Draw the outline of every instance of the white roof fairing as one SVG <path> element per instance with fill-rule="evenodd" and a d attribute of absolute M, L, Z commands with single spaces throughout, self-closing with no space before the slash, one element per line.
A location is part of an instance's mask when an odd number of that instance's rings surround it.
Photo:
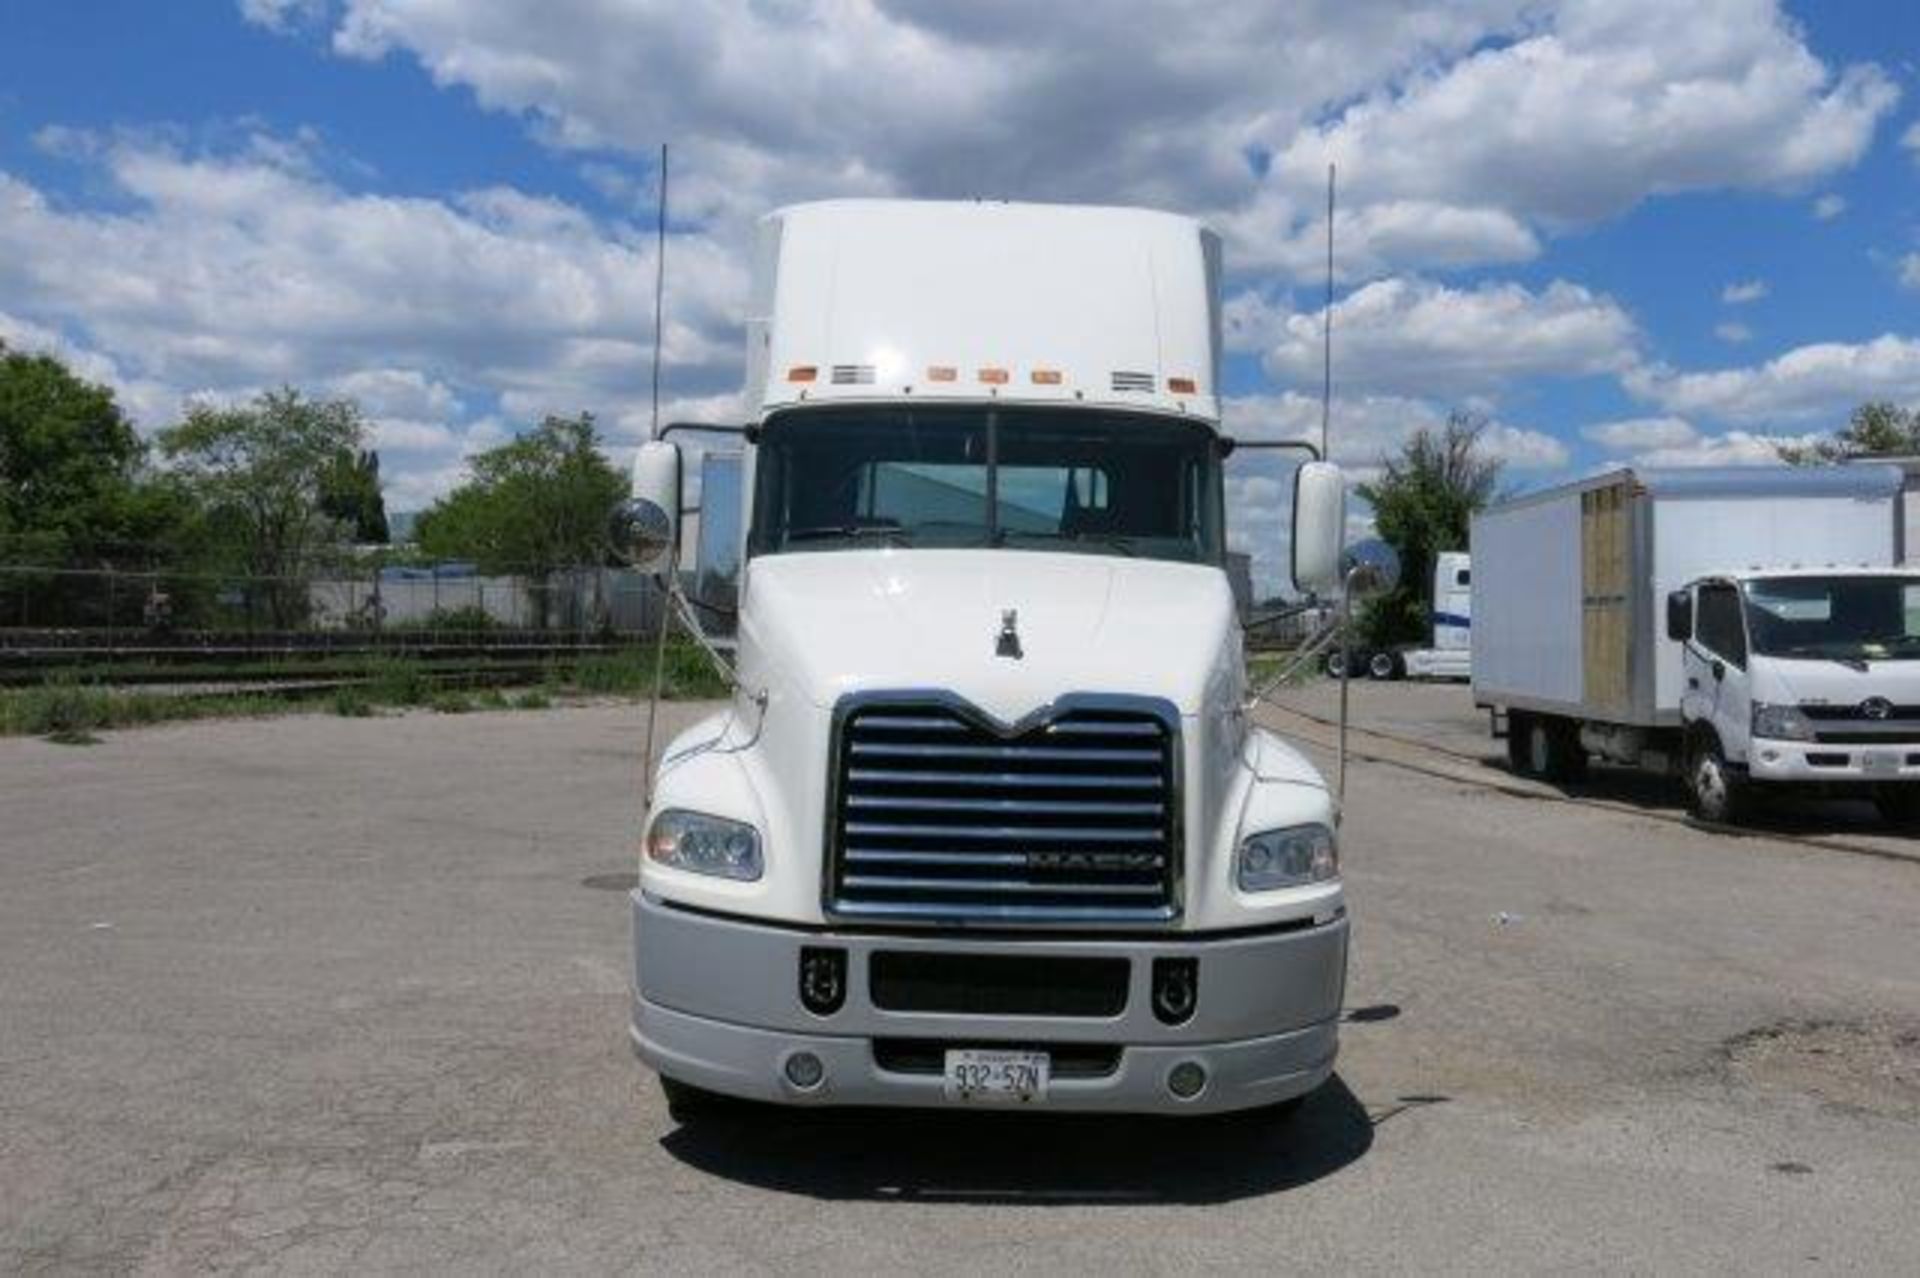
<path fill-rule="evenodd" d="M 790 206 L 763 220 L 750 332 L 749 393 L 759 414 L 803 402 L 897 400 L 1056 402 L 1143 409 L 1217 421 L 1219 238 L 1193 219 L 1145 210 L 1012 203 L 843 200 Z M 1152 390 L 1115 390 L 1115 373 L 1147 374 Z M 797 366 L 818 370 L 810 382 L 789 381 L 788 371 Z M 1003 384 L 981 380 L 981 369 L 1005 369 Z M 952 381 L 929 380 L 930 367 L 951 368 Z M 1035 369 L 1059 374 L 1057 383 L 1034 381 Z M 1191 379 L 1193 391 L 1170 389 L 1168 379 Z"/>

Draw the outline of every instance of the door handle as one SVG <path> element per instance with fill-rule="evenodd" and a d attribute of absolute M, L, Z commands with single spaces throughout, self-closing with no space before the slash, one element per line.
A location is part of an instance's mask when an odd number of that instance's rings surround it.
<path fill-rule="evenodd" d="M 1689 689 L 1696 690 L 1700 688 L 1700 683 L 1697 677 L 1689 677 L 1687 682 Z"/>

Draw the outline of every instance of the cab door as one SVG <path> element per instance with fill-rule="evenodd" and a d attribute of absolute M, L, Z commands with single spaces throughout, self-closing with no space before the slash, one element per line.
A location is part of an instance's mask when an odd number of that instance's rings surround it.
<path fill-rule="evenodd" d="M 1742 600 L 1738 588 L 1727 580 L 1702 581 L 1695 589 L 1693 637 L 1686 642 L 1683 657 L 1683 717 L 1689 722 L 1711 722 L 1728 762 L 1746 762 L 1751 719 L 1751 697 L 1748 676 L 1748 644 Z"/>

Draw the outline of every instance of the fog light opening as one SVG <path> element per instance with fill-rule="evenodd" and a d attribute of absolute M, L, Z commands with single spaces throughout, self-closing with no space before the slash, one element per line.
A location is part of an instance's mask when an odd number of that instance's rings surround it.
<path fill-rule="evenodd" d="M 1182 1024 L 1191 1018 L 1197 1005 L 1197 987 L 1198 981 L 1197 960 L 1190 958 L 1162 958 L 1154 960 L 1152 968 L 1152 1008 L 1157 1019 L 1168 1026 Z"/>
<path fill-rule="evenodd" d="M 787 1082 L 795 1089 L 801 1091 L 812 1091 L 821 1085 L 825 1077 L 825 1065 L 818 1056 L 808 1051 L 798 1051 L 789 1055 L 782 1064 L 782 1072 Z"/>
<path fill-rule="evenodd" d="M 1167 1088 L 1176 1099 L 1186 1101 L 1198 1097 L 1206 1088 L 1208 1077 L 1205 1067 L 1198 1062 L 1189 1060 L 1176 1064 L 1167 1076 Z"/>
<path fill-rule="evenodd" d="M 844 950 L 830 948 L 806 947 L 801 950 L 799 965 L 799 996 L 804 1008 L 817 1015 L 826 1016 L 838 1011 L 845 1002 L 847 957 Z"/>

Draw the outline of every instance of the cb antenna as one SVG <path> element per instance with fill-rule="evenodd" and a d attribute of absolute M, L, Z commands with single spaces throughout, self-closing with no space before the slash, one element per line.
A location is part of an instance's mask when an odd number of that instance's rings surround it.
<path fill-rule="evenodd" d="M 1323 311 L 1323 386 L 1321 424 L 1321 459 L 1332 460 L 1329 448 L 1331 396 L 1331 369 L 1333 314 L 1334 260 L 1335 165 L 1329 162 L 1327 173 L 1325 303 Z"/>
<path fill-rule="evenodd" d="M 656 266 L 651 387 L 651 437 L 658 439 L 660 426 L 660 395 L 663 311 L 668 195 L 668 144 L 664 142 L 660 146 L 659 185 L 656 234 Z"/>

